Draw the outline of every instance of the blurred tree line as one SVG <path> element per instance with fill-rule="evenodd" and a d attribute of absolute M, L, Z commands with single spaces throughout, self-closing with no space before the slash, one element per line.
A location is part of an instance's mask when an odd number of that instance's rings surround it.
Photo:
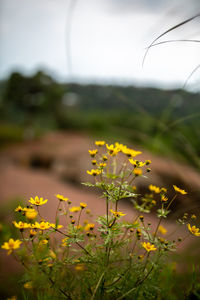
<path fill-rule="evenodd" d="M 101 85 L 84 85 L 72 83 L 59 83 L 43 72 L 40 71 L 29 77 L 16 72 L 10 75 L 7 80 L 0 82 L 0 145 L 29 138 L 33 138 L 48 130 L 63 129 L 84 130 L 97 137 L 116 138 L 136 143 L 141 145 L 155 152 L 166 155 L 174 155 L 178 158 L 188 162 L 200 168 L 199 156 L 200 152 L 200 93 L 190 93 L 184 90 L 164 90 L 152 88 L 139 88 L 131 86 Z"/>

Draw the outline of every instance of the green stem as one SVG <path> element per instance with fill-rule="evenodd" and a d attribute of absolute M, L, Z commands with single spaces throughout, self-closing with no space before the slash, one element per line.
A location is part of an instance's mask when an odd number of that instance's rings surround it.
<path fill-rule="evenodd" d="M 81 214 L 83 209 L 82 208 L 79 214 L 77 225 L 78 227 L 79 225 Z"/>
<path fill-rule="evenodd" d="M 58 212 L 60 205 L 61 202 L 60 199 L 56 210 L 55 221 L 55 225 L 57 222 Z"/>
<path fill-rule="evenodd" d="M 153 240 L 155 241 L 156 236 L 160 225 L 162 220 L 162 217 L 160 217 L 160 218 L 155 231 L 154 234 L 154 239 Z"/>
<path fill-rule="evenodd" d="M 115 300 L 120 300 L 124 298 L 125 297 L 138 288 L 138 286 L 140 286 L 148 277 L 152 271 L 154 267 L 153 265 L 152 267 L 143 279 L 137 282 L 136 281 L 136 286 L 131 289 L 124 294 Z"/>
<path fill-rule="evenodd" d="M 139 239 L 135 238 L 135 241 L 132 248 L 131 253 L 132 255 L 133 253 L 133 252 L 137 244 L 138 240 Z"/>
<path fill-rule="evenodd" d="M 177 195 L 176 193 L 168 205 L 166 209 L 167 210 L 168 210 L 170 206 L 177 196 Z"/>
<path fill-rule="evenodd" d="M 37 207 L 38 214 L 42 221 L 42 219 L 43 219 L 41 215 L 40 216 L 39 207 L 37 204 L 36 208 Z"/>
<path fill-rule="evenodd" d="M 45 274 L 52 285 L 52 286 L 55 285 L 55 281 L 47 274 L 45 270 L 41 268 L 41 271 Z M 67 299 L 72 300 L 71 296 L 69 295 L 64 291 L 60 288 L 59 289 L 59 290 Z"/>
<path fill-rule="evenodd" d="M 148 261 L 149 255 L 150 257 L 150 252 L 148 252 L 144 266 L 143 271 L 144 272 L 146 268 Z"/>
<path fill-rule="evenodd" d="M 109 226 L 108 222 L 109 223 L 108 221 L 109 211 L 109 204 L 108 195 L 106 198 L 106 213 L 107 227 Z"/>
<path fill-rule="evenodd" d="M 80 243 L 76 241 L 75 243 L 83 250 L 87 253 L 85 254 L 87 254 L 92 257 L 92 256 Z M 71 238 L 71 236 L 64 233 L 57 229 L 54 230 L 65 236 Z"/>
<path fill-rule="evenodd" d="M 95 296 L 101 282 L 106 271 L 106 269 L 101 275 L 98 281 L 92 296 L 90 300 L 93 300 Z"/>

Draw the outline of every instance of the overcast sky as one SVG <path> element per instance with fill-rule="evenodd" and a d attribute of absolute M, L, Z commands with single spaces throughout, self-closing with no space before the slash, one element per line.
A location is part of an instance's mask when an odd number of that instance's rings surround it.
<path fill-rule="evenodd" d="M 170 43 L 152 47 L 147 56 L 142 69 L 142 61 L 146 47 L 160 34 L 179 22 L 200 12 L 200 0 L 194 0 L 84 0 L 0 0 L 0 78 L 5 78 L 11 71 L 16 70 L 29 74 L 39 69 L 47 70 L 49 74 L 60 80 L 71 81 L 117 83 L 124 83 L 136 85 L 151 85 L 165 88 L 182 87 L 185 81 L 194 68 L 200 64 L 200 43 Z M 200 17 L 195 20 L 168 34 L 160 40 L 179 39 L 200 39 Z M 200 68 L 191 78 L 186 87 L 191 90 L 200 90 Z"/>

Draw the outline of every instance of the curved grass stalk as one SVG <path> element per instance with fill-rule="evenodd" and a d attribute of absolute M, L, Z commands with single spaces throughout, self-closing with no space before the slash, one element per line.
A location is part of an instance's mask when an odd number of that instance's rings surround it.
<path fill-rule="evenodd" d="M 179 39 L 177 40 L 169 40 L 156 43 L 151 46 L 152 47 L 167 43 L 183 42 L 191 42 L 200 43 L 200 40 L 194 39 Z"/>
<path fill-rule="evenodd" d="M 92 296 L 90 300 L 93 300 L 95 296 L 101 282 L 106 271 L 106 269 L 101 275 L 98 281 Z"/>
<path fill-rule="evenodd" d="M 183 86 L 183 88 L 185 88 L 188 82 L 195 72 L 200 68 L 200 64 L 196 67 L 195 67 L 186 80 Z"/>
<path fill-rule="evenodd" d="M 144 63 L 147 55 L 151 47 L 152 48 L 154 46 L 155 42 L 159 40 L 162 37 L 168 33 L 184 25 L 198 17 L 200 17 L 200 12 L 198 13 L 192 17 L 189 18 L 177 24 L 165 31 L 161 34 L 155 39 L 152 42 L 147 48 L 142 61 L 142 68 L 144 65 Z"/>

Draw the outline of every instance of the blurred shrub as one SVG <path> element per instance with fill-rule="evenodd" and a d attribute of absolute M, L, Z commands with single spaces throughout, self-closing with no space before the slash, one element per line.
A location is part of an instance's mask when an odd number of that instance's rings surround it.
<path fill-rule="evenodd" d="M 11 124 L 2 124 L 4 125 L 0 125 L 0 147 L 6 144 L 12 143 L 15 142 L 19 142 L 23 141 L 24 137 L 24 130 L 20 127 L 15 126 Z"/>
<path fill-rule="evenodd" d="M 200 97 L 199 93 L 190 93 L 183 90 L 173 90 L 169 91 L 152 88 L 142 88 L 118 86 L 81 85 L 72 83 L 65 84 L 56 82 L 50 77 L 41 71 L 30 77 L 26 77 L 18 73 L 13 73 L 8 80 L 0 83 L 0 115 L 5 124 L 14 124 L 13 132 L 8 133 L 8 130 L 4 132 L 1 144 L 18 140 L 19 136 L 16 131 L 16 126 L 35 131 L 43 132 L 48 130 L 59 129 L 63 129 L 84 130 L 96 136 L 115 137 L 120 137 L 120 139 L 137 143 L 150 150 L 160 154 L 172 156 L 187 162 L 197 167 L 200 167 L 200 132 L 198 129 L 200 126 Z"/>

